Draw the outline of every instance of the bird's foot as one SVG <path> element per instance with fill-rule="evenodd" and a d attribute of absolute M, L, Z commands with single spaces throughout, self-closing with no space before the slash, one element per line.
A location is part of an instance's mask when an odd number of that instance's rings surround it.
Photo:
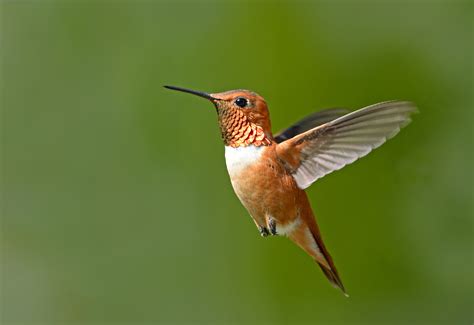
<path fill-rule="evenodd" d="M 265 227 L 259 226 L 258 228 L 260 233 L 262 237 L 266 237 L 270 234 L 269 230 Z"/>
<path fill-rule="evenodd" d="M 271 235 L 277 235 L 276 225 L 276 221 L 272 218 L 271 217 L 268 221 L 268 225 Z"/>

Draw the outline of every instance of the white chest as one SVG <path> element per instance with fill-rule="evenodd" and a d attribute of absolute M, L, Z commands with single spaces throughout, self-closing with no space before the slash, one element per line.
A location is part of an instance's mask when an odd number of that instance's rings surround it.
<path fill-rule="evenodd" d="M 228 146 L 225 147 L 225 154 L 227 169 L 229 174 L 231 178 L 239 174 L 248 167 L 252 165 L 257 162 L 260 158 L 264 150 L 264 146 L 257 147 L 252 145 L 248 146 L 235 148 Z"/>

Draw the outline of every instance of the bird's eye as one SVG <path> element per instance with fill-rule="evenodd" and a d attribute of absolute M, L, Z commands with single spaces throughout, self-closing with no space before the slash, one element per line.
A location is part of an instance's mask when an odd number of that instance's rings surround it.
<path fill-rule="evenodd" d="M 236 99 L 235 102 L 236 105 L 242 108 L 248 105 L 248 102 L 246 98 L 240 97 Z"/>

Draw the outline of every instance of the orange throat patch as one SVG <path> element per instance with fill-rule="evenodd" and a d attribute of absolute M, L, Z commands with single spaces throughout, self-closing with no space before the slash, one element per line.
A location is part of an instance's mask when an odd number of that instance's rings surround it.
<path fill-rule="evenodd" d="M 246 116 L 241 111 L 235 110 L 236 111 L 219 114 L 221 134 L 225 145 L 230 146 L 235 148 L 238 147 L 251 145 L 258 146 L 266 146 L 271 145 L 272 142 L 270 137 L 266 135 L 262 127 L 250 122 Z"/>

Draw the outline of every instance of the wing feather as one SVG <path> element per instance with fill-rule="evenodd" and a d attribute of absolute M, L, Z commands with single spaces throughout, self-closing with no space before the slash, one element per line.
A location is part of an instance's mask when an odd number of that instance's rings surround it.
<path fill-rule="evenodd" d="M 404 101 L 390 101 L 369 106 L 353 112 L 311 129 L 279 144 L 277 150 L 280 157 L 286 163 L 287 167 L 293 175 L 299 187 L 304 189 L 320 178 L 351 163 L 367 154 L 398 133 L 400 129 L 410 122 L 410 115 L 417 110 L 413 103 Z M 296 154 L 298 159 L 293 159 Z"/>
<path fill-rule="evenodd" d="M 277 133 L 274 137 L 275 142 L 280 143 L 306 131 L 314 128 L 325 123 L 329 122 L 346 114 L 349 112 L 347 109 L 339 108 L 332 108 L 319 111 L 314 113 L 300 120 L 281 132 Z"/>

